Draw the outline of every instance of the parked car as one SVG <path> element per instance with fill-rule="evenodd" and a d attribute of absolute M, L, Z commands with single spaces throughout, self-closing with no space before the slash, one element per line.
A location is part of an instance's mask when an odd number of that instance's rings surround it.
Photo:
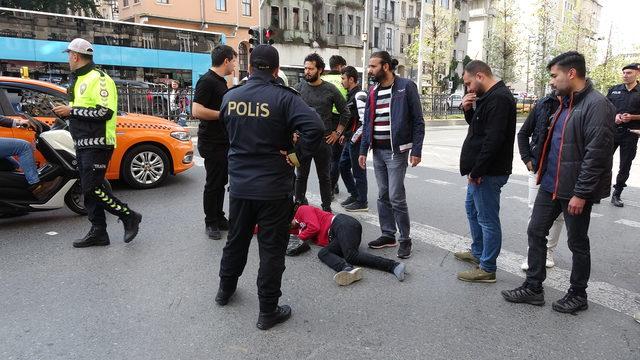
<path fill-rule="evenodd" d="M 189 134 L 185 129 L 170 121 L 156 117 L 132 113 L 119 112 L 116 126 L 117 144 L 106 174 L 108 180 L 122 180 L 131 187 L 140 189 L 158 187 L 170 174 L 175 175 L 185 171 L 193 166 L 193 144 Z M 0 77 L 0 114 L 16 118 L 25 113 L 51 125 L 56 118 L 51 109 L 52 105 L 67 103 L 66 89 L 48 82 L 10 77 Z M 34 142 L 34 131 L 17 128 L 0 128 L 0 137 L 12 137 Z M 40 164 L 44 163 L 43 156 L 36 151 L 36 159 Z"/>
<path fill-rule="evenodd" d="M 454 109 L 458 109 L 460 106 L 462 102 L 463 95 L 459 93 L 455 93 L 450 95 L 447 99 L 445 104 L 446 110 Z"/>

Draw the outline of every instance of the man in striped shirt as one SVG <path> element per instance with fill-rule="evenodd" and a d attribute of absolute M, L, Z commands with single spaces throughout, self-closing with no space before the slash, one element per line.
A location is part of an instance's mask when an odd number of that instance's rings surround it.
<path fill-rule="evenodd" d="M 373 53 L 369 61 L 368 69 L 369 77 L 374 77 L 378 84 L 371 88 L 365 111 L 359 161 L 360 168 L 366 169 L 366 157 L 369 149 L 373 148 L 373 161 L 379 192 L 377 203 L 382 236 L 367 245 L 372 249 L 397 246 L 395 234 L 398 230 L 400 247 L 396 256 L 403 259 L 411 256 L 410 222 L 404 183 L 405 173 L 409 162 L 413 168 L 421 162 L 421 153 L 424 136 L 424 123 L 418 90 L 412 81 L 395 75 L 394 70 L 398 63 L 385 51 Z"/>

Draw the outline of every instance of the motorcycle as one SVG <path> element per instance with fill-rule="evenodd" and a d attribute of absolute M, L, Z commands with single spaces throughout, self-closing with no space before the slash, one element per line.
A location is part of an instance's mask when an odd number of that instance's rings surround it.
<path fill-rule="evenodd" d="M 60 209 L 66 205 L 70 210 L 80 215 L 86 215 L 87 211 L 84 205 L 84 198 L 79 179 L 74 143 L 68 129 L 68 124 L 61 119 L 57 118 L 51 127 L 44 123 L 30 116 L 23 114 L 27 119 L 29 127 L 35 131 L 35 137 L 36 149 L 45 157 L 46 163 L 38 169 L 40 181 L 49 181 L 59 178 L 57 186 L 42 200 L 36 199 L 29 189 L 29 185 L 26 180 L 24 174 L 11 171 L 0 171 L 0 216 L 12 216 L 21 215 L 32 212 Z M 105 179 L 104 186 L 110 189 L 110 183 Z"/>

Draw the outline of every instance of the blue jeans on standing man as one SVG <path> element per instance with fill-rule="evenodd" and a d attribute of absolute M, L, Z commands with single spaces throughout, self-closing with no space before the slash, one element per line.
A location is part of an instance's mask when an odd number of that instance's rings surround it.
<path fill-rule="evenodd" d="M 406 197 L 404 182 L 406 171 L 408 164 L 409 151 L 397 154 L 395 154 L 389 149 L 374 149 L 373 154 L 374 168 L 379 191 L 377 203 L 380 226 L 382 231 L 382 235 L 395 239 L 396 228 L 400 234 L 398 241 L 410 241 L 410 221 Z"/>
<path fill-rule="evenodd" d="M 467 189 L 467 193 L 465 205 L 472 239 L 471 252 L 473 256 L 480 260 L 480 268 L 487 272 L 496 272 L 496 261 L 501 249 L 502 238 L 501 225 L 499 216 L 501 188 L 507 183 L 509 176 L 488 176 L 482 177 L 482 181 L 480 185 L 472 184 L 468 184 Z"/>
<path fill-rule="evenodd" d="M 368 187 L 367 185 L 366 170 L 361 168 L 358 163 L 360 143 L 359 142 L 355 144 L 350 141 L 348 141 L 343 150 L 340 161 L 340 174 L 349 194 L 356 199 L 361 204 L 367 204 L 368 201 L 367 196 Z"/>
<path fill-rule="evenodd" d="M 33 154 L 33 149 L 31 143 L 21 139 L 5 138 L 0 138 L 0 158 L 4 159 L 11 163 L 16 169 L 20 167 L 23 169 L 25 177 L 30 186 L 39 182 L 39 178 Z M 12 158 L 14 156 L 19 156 L 19 163 Z"/>

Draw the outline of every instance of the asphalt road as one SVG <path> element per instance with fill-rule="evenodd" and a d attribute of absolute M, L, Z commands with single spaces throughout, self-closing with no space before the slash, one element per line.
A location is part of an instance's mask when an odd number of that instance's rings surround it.
<path fill-rule="evenodd" d="M 595 208 L 591 229 L 592 267 L 589 310 L 574 316 L 552 312 L 550 303 L 563 295 L 570 267 L 570 252 L 562 239 L 556 256 L 557 268 L 549 272 L 544 308 L 506 303 L 498 292 L 521 285 L 523 273 L 517 269 L 526 249 L 527 197 L 526 179 L 520 161 L 514 161 L 515 173 L 503 190 L 502 215 L 504 239 L 497 284 L 469 284 L 458 281 L 454 274 L 469 267 L 455 260 L 450 251 L 468 246 L 469 236 L 464 208 L 465 180 L 455 173 L 459 146 L 464 137 L 464 126 L 428 128 L 423 166 L 409 170 L 406 181 L 414 242 L 413 256 L 406 261 L 409 274 L 403 284 L 389 274 L 367 269 L 363 280 L 348 287 L 338 287 L 332 280 L 333 272 L 316 258 L 318 247 L 298 258 L 287 258 L 281 302 L 293 307 L 291 320 L 266 332 L 255 329 L 258 308 L 256 292 L 257 246 L 251 247 L 248 265 L 240 281 L 238 293 L 230 305 L 221 309 L 214 304 L 220 256 L 225 242 L 209 240 L 204 233 L 201 194 L 205 170 L 199 166 L 169 180 L 163 188 L 136 192 L 116 184 L 116 194 L 144 215 L 141 233 L 131 244 L 123 244 L 121 225 L 112 217 L 108 218 L 112 245 L 104 248 L 73 249 L 72 240 L 83 236 L 88 229 L 88 222 L 65 209 L 0 221 L 0 359 L 473 359 L 478 358 L 501 359 L 640 359 L 640 326 L 629 315 L 640 308 L 635 298 L 640 290 L 639 246 L 640 196 L 640 170 L 635 165 L 630 188 L 623 194 L 628 206 L 618 210 L 605 201 Z M 364 242 L 379 236 L 375 204 L 377 189 L 370 169 L 369 213 L 356 215 L 364 224 Z M 317 179 L 312 176 L 309 183 L 309 200 L 318 202 Z M 393 258 L 396 248 L 375 252 Z"/>

